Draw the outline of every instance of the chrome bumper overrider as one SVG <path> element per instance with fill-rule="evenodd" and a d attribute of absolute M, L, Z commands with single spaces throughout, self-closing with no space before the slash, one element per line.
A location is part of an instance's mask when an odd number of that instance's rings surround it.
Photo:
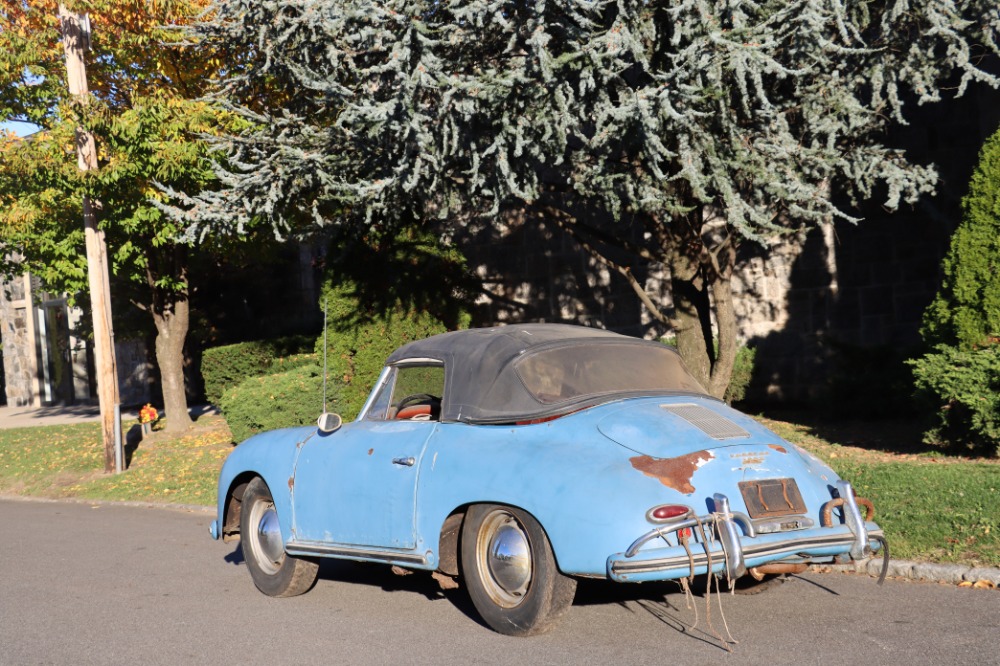
<path fill-rule="evenodd" d="M 832 557 L 849 553 L 852 559 L 861 559 L 872 554 L 873 544 L 882 540 L 882 532 L 875 523 L 866 523 L 862 518 L 850 484 L 839 480 L 837 486 L 843 505 L 843 524 L 789 532 L 758 534 L 749 516 L 731 510 L 727 496 L 718 493 L 713 496 L 715 512 L 707 515 L 690 518 L 656 528 L 636 539 L 624 553 L 615 554 L 608 558 L 607 567 L 609 578 L 621 582 L 674 579 L 708 572 L 723 573 L 731 580 L 743 575 L 748 568 L 783 559 L 802 561 Z M 678 539 L 683 530 L 693 530 L 693 537 L 685 543 Z M 644 546 L 657 539 L 664 541 L 664 546 L 642 550 Z"/>

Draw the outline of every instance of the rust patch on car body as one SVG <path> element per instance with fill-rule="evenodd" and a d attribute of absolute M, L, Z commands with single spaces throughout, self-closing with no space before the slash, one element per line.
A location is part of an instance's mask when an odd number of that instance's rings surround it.
<path fill-rule="evenodd" d="M 769 444 L 768 446 L 772 449 L 781 453 L 786 454 L 787 450 L 782 446 L 774 444 Z"/>
<path fill-rule="evenodd" d="M 630 458 L 630 462 L 634 468 L 646 475 L 657 479 L 664 485 L 685 494 L 695 493 L 695 488 L 690 482 L 696 470 L 716 457 L 709 451 L 700 451 L 675 458 L 659 459 L 646 455 Z"/>
<path fill-rule="evenodd" d="M 368 451 L 368 455 L 371 456 L 373 454 L 374 450 L 375 449 L 371 448 Z"/>

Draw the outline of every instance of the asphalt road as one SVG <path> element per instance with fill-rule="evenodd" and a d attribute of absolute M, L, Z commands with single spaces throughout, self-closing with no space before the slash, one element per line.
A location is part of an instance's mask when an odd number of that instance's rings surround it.
<path fill-rule="evenodd" d="M 1000 664 L 1000 591 L 964 589 L 945 585 L 889 581 L 880 589 L 871 578 L 843 574 L 803 575 L 760 595 L 712 597 L 711 623 L 724 634 L 719 600 L 731 634 L 739 641 L 730 655 L 710 632 L 681 630 L 695 618 L 674 585 L 622 586 L 595 582 L 581 584 L 575 605 L 552 633 L 522 640 L 499 635 L 482 626 L 461 589 L 442 594 L 427 573 L 397 576 L 378 564 L 334 563 L 323 567 L 316 587 L 304 596 L 276 601 L 255 590 L 237 547 L 209 539 L 209 513 L 109 505 L 0 500 L 0 664 L 459 664 L 814 664 L 845 663 L 904 664 Z M 694 597 L 702 629 L 707 629 L 705 597 Z"/>

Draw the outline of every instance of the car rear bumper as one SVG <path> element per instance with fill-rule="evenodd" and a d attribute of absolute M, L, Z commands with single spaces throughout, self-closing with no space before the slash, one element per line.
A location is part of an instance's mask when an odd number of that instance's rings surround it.
<path fill-rule="evenodd" d="M 801 563 L 830 560 L 835 557 L 848 555 L 853 559 L 866 558 L 884 542 L 882 531 L 875 523 L 862 519 L 850 485 L 841 481 L 840 496 L 846 498 L 840 503 L 843 523 L 803 529 L 762 534 L 755 533 L 752 521 L 742 513 L 730 512 L 728 498 L 720 494 L 714 496 L 715 512 L 704 516 L 692 517 L 654 529 L 638 538 L 626 551 L 612 555 L 607 559 L 607 575 L 613 580 L 620 582 L 638 582 L 675 579 L 710 572 L 725 575 L 732 580 L 741 576 L 751 568 L 774 562 Z M 664 545 L 652 547 L 659 541 Z"/>

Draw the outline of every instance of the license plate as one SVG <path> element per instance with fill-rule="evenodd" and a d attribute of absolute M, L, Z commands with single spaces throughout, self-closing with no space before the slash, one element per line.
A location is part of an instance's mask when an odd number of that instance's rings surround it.
<path fill-rule="evenodd" d="M 778 516 L 802 514 L 806 513 L 806 508 L 794 478 L 781 478 L 779 479 L 766 479 L 744 482 L 738 484 L 746 505 L 749 516 L 754 519 Z"/>

